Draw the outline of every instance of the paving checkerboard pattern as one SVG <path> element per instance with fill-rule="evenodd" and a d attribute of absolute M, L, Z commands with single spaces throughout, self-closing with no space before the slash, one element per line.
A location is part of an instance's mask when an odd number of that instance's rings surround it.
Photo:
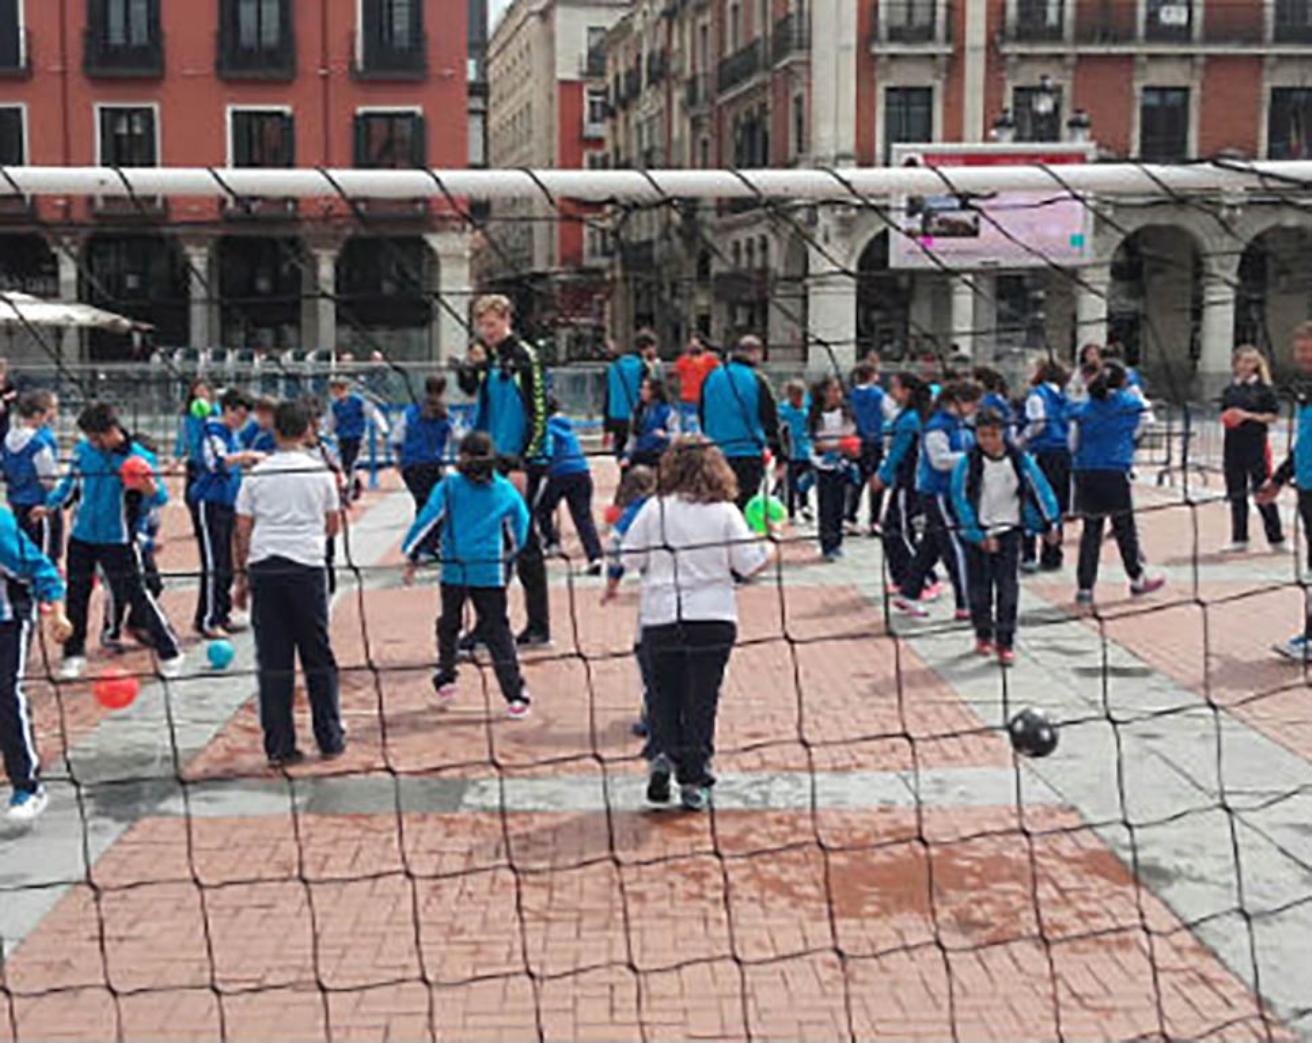
<path fill-rule="evenodd" d="M 876 544 L 851 539 L 844 564 L 822 567 L 810 543 L 789 544 L 771 575 L 740 591 L 741 634 L 721 703 L 713 815 L 652 812 L 642 805 L 642 761 L 628 728 L 638 711 L 633 592 L 603 608 L 598 583 L 552 563 L 553 648 L 525 660 L 535 716 L 511 723 L 485 666 L 468 668 L 456 707 L 439 711 L 428 687 L 435 591 L 399 587 L 397 545 L 410 505 L 387 482 L 357 510 L 352 563 L 333 612 L 350 746 L 345 758 L 272 774 L 261 758 L 247 638 L 231 674 L 147 687 L 131 711 L 106 716 L 83 685 L 31 685 L 53 806 L 33 834 L 0 836 L 0 1041 L 38 1039 L 780 1039 L 1312 1039 L 1312 716 L 1305 672 L 1268 652 L 1302 616 L 1294 553 L 1222 557 L 1225 506 L 1209 499 L 1183 506 L 1176 491 L 1143 489 L 1145 548 L 1173 582 L 1150 602 L 1130 601 L 1109 544 L 1096 614 L 1073 612 L 1071 575 L 1026 580 L 1019 666 L 1009 674 L 972 656 L 970 637 L 939 608 L 926 623 L 888 619 Z M 1021 704 L 1041 705 L 1064 723 L 1059 750 L 1044 762 L 1016 762 L 998 726 Z M 194 568 L 184 512 L 166 517 L 165 571 Z M 195 590 L 174 576 L 165 603 L 177 623 L 188 621 Z"/>

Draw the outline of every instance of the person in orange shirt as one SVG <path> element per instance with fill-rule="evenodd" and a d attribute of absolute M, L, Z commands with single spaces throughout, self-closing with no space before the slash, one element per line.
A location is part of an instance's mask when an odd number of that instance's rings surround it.
<path fill-rule="evenodd" d="M 706 378 L 720 363 L 714 353 L 707 351 L 699 335 L 693 333 L 684 352 L 676 361 L 675 368 L 679 383 L 679 407 L 680 429 L 683 433 L 697 433 L 699 429 L 699 411 L 702 386 Z"/>

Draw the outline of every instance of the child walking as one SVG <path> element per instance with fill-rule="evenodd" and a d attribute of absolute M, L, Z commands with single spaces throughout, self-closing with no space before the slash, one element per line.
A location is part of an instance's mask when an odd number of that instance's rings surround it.
<path fill-rule="evenodd" d="M 915 487 L 922 427 L 930 412 L 930 392 L 928 386 L 912 372 L 893 375 L 890 384 L 890 397 L 899 407 L 892 425 L 892 441 L 873 483 L 878 488 L 891 490 L 884 518 L 883 536 L 884 552 L 889 574 L 889 584 L 894 593 L 899 593 L 908 576 L 917 548 L 912 522 L 920 507 Z"/>
<path fill-rule="evenodd" d="M 445 398 L 447 382 L 443 376 L 434 375 L 426 378 L 423 402 L 407 406 L 392 429 L 391 436 L 402 480 L 414 500 L 416 518 L 426 504 L 431 493 L 443 476 L 452 427 Z M 420 550 L 427 556 L 436 556 L 436 545 L 431 541 Z"/>
<path fill-rule="evenodd" d="M 351 501 L 359 498 L 363 490 L 362 483 L 355 471 L 369 419 L 373 420 L 382 437 L 386 437 L 386 425 L 377 408 L 352 388 L 350 379 L 338 376 L 329 381 L 331 402 L 325 421 L 325 432 L 335 436 L 339 445 L 343 470 L 348 480 L 348 490 Z"/>
<path fill-rule="evenodd" d="M 829 377 L 814 386 L 808 423 L 808 429 L 812 444 L 812 464 L 817 477 L 819 516 L 819 543 L 823 560 L 829 564 L 841 559 L 847 496 L 850 485 L 849 466 L 841 448 L 844 441 L 853 437 L 856 428 L 844 398 L 844 388 L 837 377 Z"/>
<path fill-rule="evenodd" d="M 882 487 L 877 487 L 873 481 L 882 463 L 884 448 L 885 391 L 878 385 L 878 367 L 863 361 L 853 371 L 853 386 L 850 393 L 851 414 L 860 443 L 858 463 L 860 481 L 847 490 L 848 503 L 845 520 L 854 527 L 858 524 L 859 509 L 863 493 L 869 488 L 870 513 L 867 534 L 871 537 L 878 536 L 884 500 Z"/>
<path fill-rule="evenodd" d="M 1022 541 L 1026 531 L 1059 537 L 1060 512 L 1052 490 L 1033 458 L 1007 442 L 1007 417 L 992 409 L 981 411 L 976 421 L 976 443 L 954 467 L 951 484 L 952 501 L 966 551 L 972 622 L 976 633 L 976 653 L 986 657 L 996 653 L 1001 666 L 1012 666 L 1019 599 L 1019 570 Z"/>
<path fill-rule="evenodd" d="M 533 507 L 541 533 L 550 553 L 559 553 L 560 536 L 555 519 L 556 509 L 563 500 L 567 506 L 588 562 L 587 573 L 596 577 L 601 575 L 603 551 L 593 515 L 593 500 L 594 486 L 588 462 L 570 420 L 562 411 L 558 402 L 553 399 L 548 401 L 549 416 L 546 435 L 548 461 L 547 480 L 543 483 L 537 503 Z"/>
<path fill-rule="evenodd" d="M 56 512 L 38 517 L 33 516 L 34 509 L 42 505 L 58 481 L 58 444 L 49 423 L 54 406 L 54 397 L 49 391 L 34 391 L 21 396 L 17 404 L 17 423 L 11 426 L 3 442 L 3 466 L 8 501 L 19 527 L 42 553 L 57 565 L 62 551 L 62 513 Z"/>
<path fill-rule="evenodd" d="M 716 716 L 722 681 L 736 638 L 735 577 L 748 577 L 764 567 L 771 557 L 766 542 L 751 532 L 735 503 L 739 492 L 736 478 L 721 451 L 704 438 L 686 437 L 675 442 L 660 462 L 657 494 L 639 512 L 622 543 L 626 562 L 641 571 L 643 578 L 639 617 L 645 654 L 649 656 L 653 686 L 651 717 L 652 741 L 658 755 L 652 762 L 646 797 L 653 803 L 668 803 L 672 771 L 677 779 L 683 808 L 702 811 L 709 805 Z"/>
<path fill-rule="evenodd" d="M 810 397 L 803 382 L 799 380 L 790 380 L 784 386 L 784 400 L 778 409 L 782 447 L 787 459 L 778 466 L 783 469 L 784 497 L 790 523 L 795 522 L 799 512 L 805 522 L 813 518 L 809 503 L 809 489 L 814 480 L 811 458 L 812 445 L 809 431 Z"/>
<path fill-rule="evenodd" d="M 437 532 L 440 540 L 441 608 L 436 628 L 438 661 L 432 682 L 441 702 L 449 705 L 456 696 L 458 642 L 465 603 L 471 601 L 476 617 L 476 630 L 491 655 L 493 668 L 512 720 L 529 717 L 530 701 L 519 666 L 515 643 L 508 617 L 506 588 L 515 556 L 526 543 L 530 521 L 528 506 L 510 481 L 497 473 L 497 458 L 491 438 L 485 432 L 470 432 L 460 443 L 455 472 L 437 485 L 423 511 L 411 527 L 402 545 L 407 561 L 404 577 L 407 585 L 412 584 L 417 568 L 417 552 L 431 532 Z"/>

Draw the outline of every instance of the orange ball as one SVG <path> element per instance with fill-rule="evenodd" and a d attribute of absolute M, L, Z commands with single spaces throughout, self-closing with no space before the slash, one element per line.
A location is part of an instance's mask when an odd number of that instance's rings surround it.
<path fill-rule="evenodd" d="M 93 694 L 102 707 L 112 710 L 119 710 L 130 706 L 135 700 L 139 692 L 139 680 L 120 668 L 110 667 L 101 671 L 93 685 Z"/>
<path fill-rule="evenodd" d="M 142 491 L 150 486 L 154 477 L 149 462 L 139 456 L 129 456 L 123 462 L 120 468 L 120 477 L 126 487 L 133 490 Z"/>
<path fill-rule="evenodd" d="M 1236 409 L 1231 408 L 1224 411 L 1221 415 L 1222 425 L 1229 429 L 1236 427 L 1242 422 Z"/>
<path fill-rule="evenodd" d="M 841 439 L 839 443 L 839 449 L 842 454 L 848 457 L 853 458 L 859 457 L 861 452 L 861 442 L 859 438 L 855 436 L 848 436 Z"/>
<path fill-rule="evenodd" d="M 613 504 L 605 508 L 604 519 L 607 525 L 612 526 L 618 523 L 623 513 L 622 508 L 617 505 Z"/>

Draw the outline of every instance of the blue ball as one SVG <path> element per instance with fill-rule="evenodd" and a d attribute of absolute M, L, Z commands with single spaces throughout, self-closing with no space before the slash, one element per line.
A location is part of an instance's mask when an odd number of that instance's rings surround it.
<path fill-rule="evenodd" d="M 231 642 L 225 639 L 217 639 L 209 642 L 207 646 L 207 658 L 212 669 L 219 670 L 225 670 L 230 666 L 235 657 L 235 649 Z"/>

